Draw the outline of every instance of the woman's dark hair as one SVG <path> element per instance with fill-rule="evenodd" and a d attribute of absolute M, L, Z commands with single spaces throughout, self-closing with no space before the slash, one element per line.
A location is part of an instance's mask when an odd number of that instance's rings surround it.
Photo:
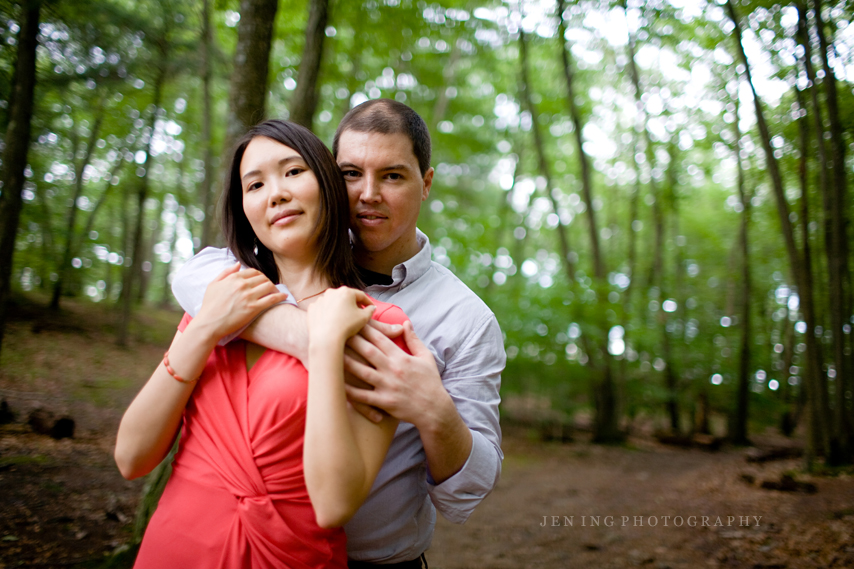
<path fill-rule="evenodd" d="M 348 232 L 349 222 L 349 202 L 346 188 L 339 168 L 331 153 L 319 139 L 307 129 L 294 123 L 276 119 L 263 122 L 251 128 L 236 144 L 230 168 L 226 180 L 221 205 L 221 225 L 228 247 L 243 264 L 261 271 L 273 282 L 278 284 L 282 279 L 272 253 L 257 238 L 243 210 L 243 193 L 240 175 L 240 165 L 247 146 L 255 137 L 264 136 L 296 150 L 302 157 L 317 179 L 319 187 L 320 201 L 319 215 L 315 227 L 318 247 L 315 265 L 316 270 L 327 277 L 333 286 L 347 286 L 360 288 L 364 286 L 358 274 L 353 256 Z"/>

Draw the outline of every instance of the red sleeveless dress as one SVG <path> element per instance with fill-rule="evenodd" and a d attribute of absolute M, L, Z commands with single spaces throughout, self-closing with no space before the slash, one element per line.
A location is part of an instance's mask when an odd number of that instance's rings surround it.
<path fill-rule="evenodd" d="M 135 564 L 136 569 L 156 569 L 173 567 L 209 569 L 266 568 L 308 569 L 313 568 L 347 569 L 346 539 L 342 528 L 324 529 L 317 525 L 305 484 L 302 461 L 307 399 L 307 369 L 294 357 L 268 349 L 247 373 L 245 342 L 235 341 L 214 350 L 184 412 L 181 443 L 173 464 L 173 472 L 148 527 Z M 398 307 L 376 301 L 375 319 L 401 325 L 407 318 Z M 185 315 L 178 329 L 183 331 L 192 318 Z M 395 341 L 404 348 L 402 336 Z"/>

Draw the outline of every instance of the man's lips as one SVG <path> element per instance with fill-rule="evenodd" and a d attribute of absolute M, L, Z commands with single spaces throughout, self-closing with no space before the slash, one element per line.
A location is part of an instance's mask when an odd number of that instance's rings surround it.
<path fill-rule="evenodd" d="M 285 210 L 277 213 L 271 218 L 270 225 L 281 225 L 287 223 L 294 218 L 302 213 L 301 211 L 292 209 L 290 210 Z"/>
<path fill-rule="evenodd" d="M 371 222 L 375 221 L 379 221 L 387 219 L 387 216 L 375 211 L 365 211 L 361 212 L 358 212 L 356 216 L 359 220 Z"/>

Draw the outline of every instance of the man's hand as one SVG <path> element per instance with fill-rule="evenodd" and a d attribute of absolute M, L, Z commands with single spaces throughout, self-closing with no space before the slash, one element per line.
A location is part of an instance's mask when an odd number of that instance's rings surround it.
<path fill-rule="evenodd" d="M 371 386 L 372 390 L 345 385 L 349 401 L 361 412 L 358 405 L 366 405 L 381 409 L 397 419 L 411 423 L 418 429 L 424 448 L 431 477 L 436 485 L 451 477 L 463 467 L 472 450 L 472 435 L 460 416 L 442 381 L 432 354 L 416 335 L 409 321 L 403 324 L 404 341 L 411 355 L 404 352 L 391 340 L 372 326 L 368 326 L 348 341 L 348 346 L 362 361 L 345 350 L 345 370 Z M 371 420 L 371 415 L 363 413 Z"/>
<path fill-rule="evenodd" d="M 347 385 L 348 399 L 355 404 L 363 404 L 381 409 L 396 418 L 413 424 L 417 427 L 426 421 L 425 415 L 438 399 L 449 397 L 443 386 L 432 353 L 416 336 L 410 323 L 403 324 L 404 340 L 412 355 L 407 354 L 372 323 L 348 341 L 349 350 L 345 353 L 345 370 L 370 387 L 365 389 Z"/>

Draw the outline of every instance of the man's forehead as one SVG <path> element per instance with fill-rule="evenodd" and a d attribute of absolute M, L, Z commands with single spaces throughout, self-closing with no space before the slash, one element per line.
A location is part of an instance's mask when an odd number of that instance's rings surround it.
<path fill-rule="evenodd" d="M 377 158 L 382 157 L 397 162 L 403 161 L 408 162 L 413 161 L 417 164 L 418 160 L 415 155 L 412 141 L 405 133 L 399 132 L 395 133 L 365 132 L 350 130 L 346 130 L 341 133 L 338 144 L 338 152 L 337 161 L 341 163 L 368 158 Z"/>

